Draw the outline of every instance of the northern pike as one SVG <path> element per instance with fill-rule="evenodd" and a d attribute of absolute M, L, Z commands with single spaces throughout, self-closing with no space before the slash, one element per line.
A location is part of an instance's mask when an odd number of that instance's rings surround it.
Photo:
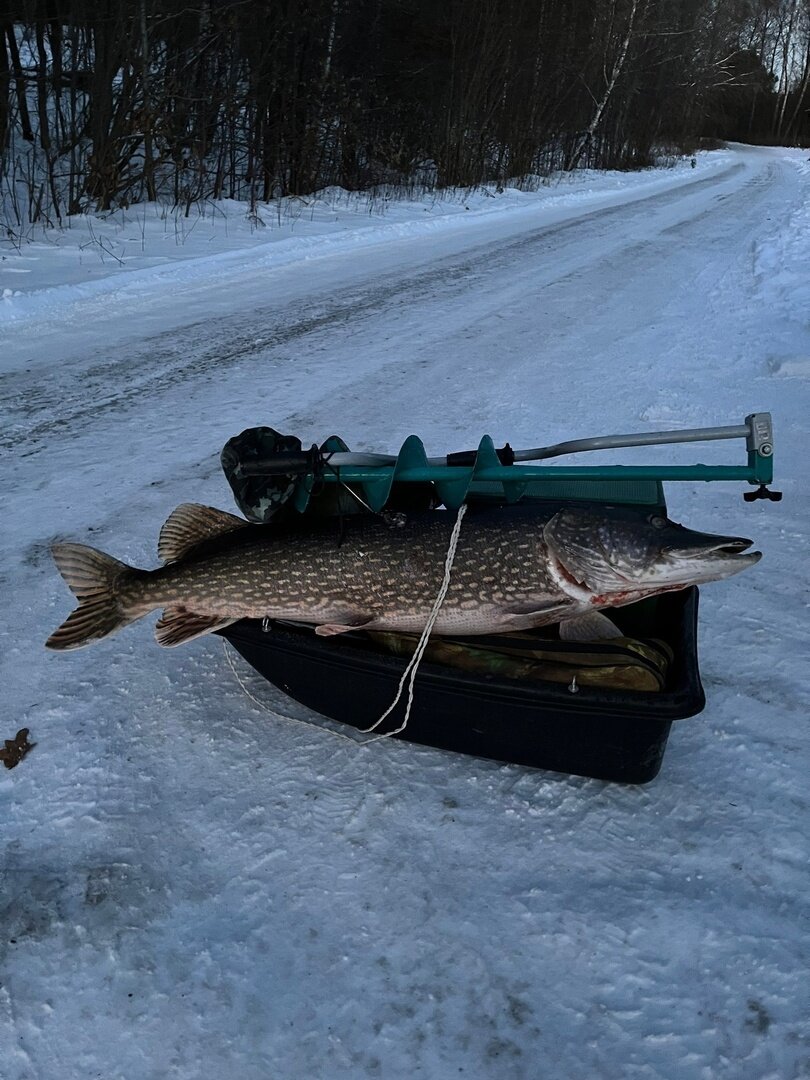
<path fill-rule="evenodd" d="M 157 608 L 165 609 L 156 626 L 157 643 L 172 647 L 245 618 L 285 619 L 314 624 L 320 636 L 360 629 L 418 633 L 423 630 L 442 584 L 455 513 L 435 510 L 407 517 L 399 528 L 371 514 L 301 523 L 300 529 L 253 524 L 212 507 L 184 503 L 171 514 L 160 534 L 158 552 L 165 565 L 152 571 L 133 568 L 91 547 L 63 542 L 51 548 L 57 566 L 79 605 L 45 643 L 52 649 L 75 649 L 106 637 Z M 448 590 L 432 632 L 439 635 L 476 635 L 515 631 L 560 622 L 562 637 L 614 637 L 618 631 L 599 609 L 627 605 L 643 598 L 730 576 L 757 562 L 762 553 L 749 551 L 751 540 L 694 532 L 656 513 L 627 507 L 571 504 L 560 506 L 470 507 L 461 527 Z"/>

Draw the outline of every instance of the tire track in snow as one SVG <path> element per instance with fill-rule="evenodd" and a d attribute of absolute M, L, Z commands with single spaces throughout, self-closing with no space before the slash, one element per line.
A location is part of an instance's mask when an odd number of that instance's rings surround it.
<path fill-rule="evenodd" d="M 694 195 L 738 176 L 746 167 L 738 162 L 714 175 L 677 188 L 606 209 L 597 210 L 559 224 L 533 229 L 529 234 L 494 245 L 488 243 L 461 256 L 451 256 L 414 271 L 395 272 L 369 289 L 367 281 L 333 295 L 312 298 L 302 306 L 297 300 L 280 310 L 266 309 L 197 324 L 158 335 L 113 361 L 91 362 L 69 382 L 62 376 L 52 382 L 43 372 L 5 376 L 1 401 L 9 421 L 0 448 L 13 448 L 24 457 L 39 451 L 43 438 L 50 444 L 55 432 L 68 432 L 109 412 L 123 414 L 179 384 L 213 372 L 224 374 L 228 368 L 327 331 L 344 329 L 363 320 L 436 299 L 439 290 L 445 303 L 474 288 L 483 288 L 539 253 L 547 262 L 564 255 L 574 239 L 585 247 L 581 261 L 587 266 L 593 251 L 604 252 L 604 240 L 613 234 L 619 247 L 623 247 L 625 231 L 618 227 L 623 218 L 632 225 L 652 212 L 690 202 Z M 280 324 L 267 331 L 268 319 Z M 551 280 L 559 275 L 552 269 Z"/>

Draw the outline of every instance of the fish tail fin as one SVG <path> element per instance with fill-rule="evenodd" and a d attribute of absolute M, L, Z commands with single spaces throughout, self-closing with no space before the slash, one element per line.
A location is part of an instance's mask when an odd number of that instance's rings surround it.
<path fill-rule="evenodd" d="M 57 651 L 78 648 L 107 636 L 140 616 L 144 612 L 130 613 L 122 606 L 114 586 L 121 575 L 134 575 L 137 571 L 108 555 L 85 545 L 66 543 L 53 545 L 51 551 L 56 565 L 65 581 L 78 600 L 79 605 L 53 634 L 47 640 L 46 647 Z"/>

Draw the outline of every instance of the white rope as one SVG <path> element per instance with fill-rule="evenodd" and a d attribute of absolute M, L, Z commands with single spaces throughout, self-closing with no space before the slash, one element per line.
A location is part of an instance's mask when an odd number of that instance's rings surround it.
<path fill-rule="evenodd" d="M 226 660 L 240 687 L 248 698 L 263 710 L 275 716 L 326 732 L 358 746 L 362 746 L 400 733 L 406 728 L 410 715 L 414 694 L 414 684 L 418 668 L 428 644 L 430 636 L 449 588 L 451 572 L 455 557 L 462 521 L 467 508 L 467 504 L 462 504 L 452 531 L 445 563 L 444 577 L 424 629 L 411 659 L 403 672 L 395 699 L 389 707 L 370 728 L 358 730 L 364 734 L 374 731 L 389 716 L 401 699 L 406 680 L 408 680 L 408 696 L 405 714 L 402 724 L 394 730 L 376 735 L 367 740 L 359 740 L 313 722 L 281 713 L 267 705 L 254 696 L 245 684 L 233 662 L 226 638 L 222 639 Z"/>
<path fill-rule="evenodd" d="M 383 733 L 366 742 L 371 742 L 401 733 L 407 726 L 413 701 L 415 677 L 421 660 L 429 642 L 429 638 L 436 621 L 450 585 L 450 578 L 458 542 L 462 521 L 467 508 L 467 504 L 462 504 L 459 509 L 457 518 L 452 531 L 445 563 L 444 578 L 421 636 L 411 659 L 403 672 L 395 699 L 386 711 L 368 729 L 360 729 L 365 733 L 373 732 L 388 717 L 400 701 L 406 680 L 408 680 L 408 696 L 405 714 L 402 724 L 389 732 Z"/>
<path fill-rule="evenodd" d="M 277 718 L 283 719 L 328 733 L 356 745 L 362 745 L 362 742 L 343 733 L 314 722 L 282 713 L 271 707 L 257 698 L 247 687 L 237 669 L 232 659 L 227 640 L 223 637 L 222 642 L 227 662 L 237 682 L 242 690 L 249 699 L 266 712 Z"/>

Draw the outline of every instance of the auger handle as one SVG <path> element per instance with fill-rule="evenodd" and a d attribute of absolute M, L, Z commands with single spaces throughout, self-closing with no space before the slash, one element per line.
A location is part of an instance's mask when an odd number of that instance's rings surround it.
<path fill-rule="evenodd" d="M 274 453 L 272 457 L 241 463 L 238 468 L 238 473 L 243 476 L 304 475 L 315 471 L 321 460 L 321 455 L 317 446 L 313 445 L 309 451 L 281 451 Z"/>

